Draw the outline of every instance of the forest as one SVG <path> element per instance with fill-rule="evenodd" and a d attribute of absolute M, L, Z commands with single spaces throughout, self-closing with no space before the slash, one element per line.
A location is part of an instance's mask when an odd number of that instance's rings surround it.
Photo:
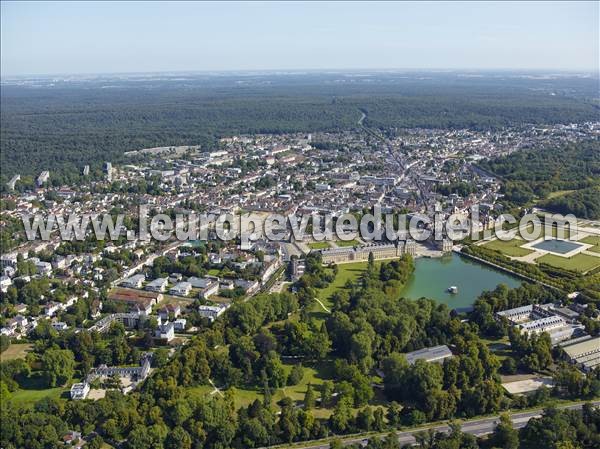
<path fill-rule="evenodd" d="M 32 176 L 47 168 L 59 176 L 72 176 L 88 164 L 97 171 L 103 161 L 122 162 L 124 152 L 149 147 L 172 145 L 201 145 L 205 152 L 216 147 L 218 138 L 239 133 L 269 133 L 337 131 L 356 127 L 361 110 L 367 113 L 365 124 L 385 130 L 414 127 L 486 129 L 528 123 L 578 122 L 597 118 L 598 110 L 594 81 L 568 77 L 547 80 L 542 84 L 526 77 L 512 76 L 485 76 L 468 78 L 457 74 L 412 74 L 370 74 L 359 79 L 346 74 L 192 76 L 186 80 L 100 78 L 80 81 L 58 82 L 54 80 L 4 84 L 1 93 L 0 133 L 2 184 L 15 173 Z"/>
<path fill-rule="evenodd" d="M 508 205 L 527 206 L 536 203 L 551 211 L 564 214 L 571 213 L 579 218 L 592 219 L 600 218 L 600 140 L 589 140 L 576 143 L 516 152 L 506 156 L 480 162 L 481 166 L 497 175 L 504 181 L 502 189 L 505 201 Z"/>

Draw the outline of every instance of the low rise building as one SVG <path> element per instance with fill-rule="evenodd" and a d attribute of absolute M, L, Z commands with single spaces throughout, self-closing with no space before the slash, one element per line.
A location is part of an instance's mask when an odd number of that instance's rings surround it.
<path fill-rule="evenodd" d="M 213 306 L 205 305 L 201 305 L 198 309 L 200 315 L 209 319 L 213 321 L 218 317 L 224 313 L 229 307 L 229 305 L 217 305 Z"/>
<path fill-rule="evenodd" d="M 120 283 L 120 286 L 127 288 L 137 289 L 141 288 L 143 283 L 145 279 L 145 275 L 143 274 L 138 274 L 129 277 L 124 280 Z"/>
<path fill-rule="evenodd" d="M 163 298 L 163 293 L 138 290 L 133 290 L 118 288 L 111 291 L 108 296 L 108 300 L 118 303 L 127 304 L 129 311 L 139 312 L 148 315 L 151 313 L 153 306 L 160 302 Z"/>
<path fill-rule="evenodd" d="M 445 345 L 441 345 L 432 347 L 429 348 L 425 348 L 405 354 L 405 356 L 409 364 L 414 364 L 418 360 L 423 360 L 427 362 L 432 362 L 441 363 L 447 358 L 452 357 L 452 353 L 449 348 Z"/>
<path fill-rule="evenodd" d="M 178 296 L 184 296 L 182 297 L 188 296 L 192 289 L 192 285 L 188 282 L 182 281 L 184 282 L 179 282 L 170 289 L 169 292 L 170 294 Z"/>
<path fill-rule="evenodd" d="M 159 325 L 155 332 L 155 337 L 162 340 L 169 342 L 174 339 L 175 335 L 175 327 L 174 323 L 170 322 L 166 322 L 166 323 Z"/>
<path fill-rule="evenodd" d="M 71 399 L 76 400 L 82 400 L 86 398 L 90 390 L 90 386 L 87 381 L 80 383 L 74 383 L 70 390 L 70 395 Z"/>
<path fill-rule="evenodd" d="M 167 278 L 157 278 L 148 283 L 145 287 L 146 290 L 158 292 L 163 292 L 165 291 L 168 284 L 168 282 Z"/>
<path fill-rule="evenodd" d="M 518 327 L 522 332 L 528 335 L 536 335 L 545 332 L 549 334 L 552 344 L 556 345 L 566 340 L 579 337 L 585 334 L 585 327 L 577 321 L 577 313 L 567 308 L 550 304 L 533 304 L 498 312 L 496 314 L 497 319 L 506 319 L 514 326 Z"/>
<path fill-rule="evenodd" d="M 179 305 L 175 304 L 166 304 L 165 306 L 158 310 L 158 315 L 161 319 L 166 321 L 170 319 L 170 317 L 177 318 L 181 313 L 181 308 Z"/>
<path fill-rule="evenodd" d="M 592 371 L 596 367 L 600 366 L 600 337 L 591 338 L 581 340 L 580 338 L 578 342 L 571 344 L 566 344 L 561 348 L 570 362 L 576 365 L 586 372 Z"/>

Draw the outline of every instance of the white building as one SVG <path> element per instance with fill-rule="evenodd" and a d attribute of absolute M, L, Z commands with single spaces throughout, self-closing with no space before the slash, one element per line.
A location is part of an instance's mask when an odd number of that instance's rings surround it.
<path fill-rule="evenodd" d="M 51 263 L 47 262 L 40 261 L 35 263 L 36 270 L 38 274 L 46 276 L 51 274 L 52 272 L 52 267 Z"/>
<path fill-rule="evenodd" d="M 204 317 L 209 318 L 212 322 L 218 317 L 224 313 L 229 307 L 229 305 L 214 305 L 216 306 L 201 305 L 198 309 L 200 315 Z"/>
<path fill-rule="evenodd" d="M 0 279 L 0 290 L 4 293 L 6 293 L 8 290 L 8 286 L 9 288 L 12 284 L 12 280 L 7 276 L 1 276 Z"/>
<path fill-rule="evenodd" d="M 160 292 L 164 292 L 167 286 L 168 282 L 167 278 L 157 278 L 148 283 L 145 288 L 146 290 Z"/>
<path fill-rule="evenodd" d="M 141 288 L 143 283 L 145 279 L 145 275 L 143 274 L 138 274 L 130 277 L 122 281 L 120 285 L 123 287 L 132 288 L 138 289 Z"/>
<path fill-rule="evenodd" d="M 70 390 L 70 393 L 71 399 L 76 400 L 81 400 L 86 398 L 90 390 L 90 385 L 86 382 L 82 382 L 84 383 L 77 383 L 73 384 Z"/>
<path fill-rule="evenodd" d="M 169 342 L 174 339 L 175 335 L 174 330 L 175 332 L 175 326 L 173 322 L 168 322 L 161 325 L 156 329 L 155 333 L 155 337 L 165 340 Z"/>
<path fill-rule="evenodd" d="M 183 281 L 178 283 L 169 290 L 169 293 L 173 295 L 180 296 L 188 296 L 192 289 L 192 285 L 188 282 Z"/>
<path fill-rule="evenodd" d="M 173 322 L 175 330 L 178 331 L 184 331 L 186 327 L 187 321 L 187 320 L 183 318 L 179 318 Z"/>
<path fill-rule="evenodd" d="M 68 327 L 67 323 L 63 322 L 54 322 L 53 324 L 52 322 L 52 326 L 55 330 L 60 331 L 66 330 Z"/>

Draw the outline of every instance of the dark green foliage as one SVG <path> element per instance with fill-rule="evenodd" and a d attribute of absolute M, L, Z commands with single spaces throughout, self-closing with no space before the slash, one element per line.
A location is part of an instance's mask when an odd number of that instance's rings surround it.
<path fill-rule="evenodd" d="M 502 190 L 508 203 L 521 206 L 526 205 L 536 199 L 542 200 L 541 205 L 551 211 L 563 214 L 571 213 L 578 217 L 591 219 L 600 217 L 600 146 L 600 142 L 596 139 L 559 146 L 515 152 L 507 156 L 481 162 L 482 167 L 498 175 L 505 181 Z M 562 190 L 574 190 L 576 191 L 545 200 L 550 193 Z"/>
<path fill-rule="evenodd" d="M 90 164 L 93 172 L 98 171 L 105 160 L 124 161 L 123 152 L 149 147 L 179 145 L 202 145 L 202 151 L 218 147 L 217 138 L 240 133 L 268 133 L 338 131 L 356 127 L 361 110 L 368 114 L 364 124 L 391 132 L 398 128 L 468 128 L 487 129 L 527 123 L 566 123 L 597 119 L 597 106 L 587 100 L 597 96 L 597 80 L 572 78 L 538 81 L 515 77 L 502 78 L 484 76 L 480 80 L 448 74 L 427 73 L 423 80 L 398 74 L 379 74 L 369 83 L 339 83 L 340 74 L 274 75 L 255 75 L 241 79 L 234 75 L 211 77 L 200 75 L 190 79 L 184 84 L 169 80 L 137 81 L 106 79 L 67 83 L 33 89 L 29 87 L 3 85 L 0 142 L 1 147 L 2 183 L 14 173 L 37 175 L 42 169 L 51 169 L 51 183 L 77 183 L 84 164 Z M 569 91 L 569 95 L 548 96 L 548 92 Z M 106 85 L 120 87 L 106 90 Z"/>
<path fill-rule="evenodd" d="M 544 201 L 542 204 L 543 207 L 553 212 L 563 214 L 574 214 L 577 218 L 588 219 L 596 219 L 600 217 L 600 186 L 595 186 L 570 193 Z"/>

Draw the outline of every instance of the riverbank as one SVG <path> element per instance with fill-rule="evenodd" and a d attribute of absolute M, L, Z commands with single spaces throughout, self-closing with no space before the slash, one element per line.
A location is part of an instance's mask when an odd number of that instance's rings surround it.
<path fill-rule="evenodd" d="M 525 275 L 510 269 L 510 268 L 499 265 L 485 259 L 475 256 L 471 254 L 465 253 L 458 249 L 453 249 L 454 253 L 459 255 L 481 263 L 510 274 L 521 279 L 526 280 L 530 282 L 539 284 L 544 286 L 559 291 L 563 291 L 556 287 Z"/>

